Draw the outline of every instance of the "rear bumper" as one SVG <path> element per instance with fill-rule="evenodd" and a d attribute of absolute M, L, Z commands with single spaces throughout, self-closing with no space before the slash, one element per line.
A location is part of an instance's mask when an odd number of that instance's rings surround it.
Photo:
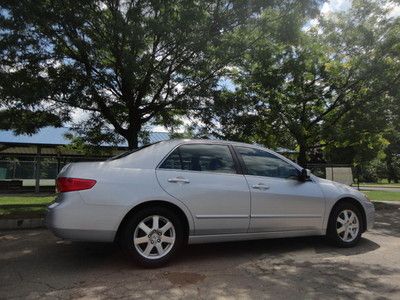
<path fill-rule="evenodd" d="M 115 232 L 109 231 L 88 230 L 70 229 L 66 229 L 48 226 L 54 235 L 60 238 L 73 241 L 82 241 L 105 242 L 113 242 L 115 236 Z"/>
<path fill-rule="evenodd" d="M 104 212 L 107 208 L 88 205 L 81 200 L 79 195 L 73 195 L 71 192 L 67 199 L 57 199 L 55 203 L 51 204 L 47 209 L 46 220 L 45 220 L 47 228 L 56 236 L 64 239 L 78 241 L 113 242 L 116 232 L 115 225 L 110 222 L 106 219 L 100 219 L 104 214 Z"/>
<path fill-rule="evenodd" d="M 89 230 L 70 228 L 62 228 L 57 222 L 57 211 L 53 208 L 49 207 L 47 211 L 46 218 L 45 222 L 48 229 L 56 236 L 63 239 L 75 241 L 84 241 L 107 242 L 113 242 L 115 235 L 115 231 L 99 230 Z"/>

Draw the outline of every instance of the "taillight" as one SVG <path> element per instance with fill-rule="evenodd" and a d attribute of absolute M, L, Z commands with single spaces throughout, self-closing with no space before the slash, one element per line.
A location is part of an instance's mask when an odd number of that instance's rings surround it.
<path fill-rule="evenodd" d="M 56 179 L 56 183 L 57 191 L 60 192 L 66 192 L 83 190 L 90 189 L 96 184 L 96 180 L 88 179 L 76 178 L 64 177 L 60 177 Z"/>

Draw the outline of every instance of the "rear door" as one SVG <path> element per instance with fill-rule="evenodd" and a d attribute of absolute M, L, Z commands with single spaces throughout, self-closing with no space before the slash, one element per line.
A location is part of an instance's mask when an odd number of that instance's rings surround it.
<path fill-rule="evenodd" d="M 162 188 L 169 194 L 183 202 L 190 210 L 195 219 L 195 234 L 214 234 L 247 232 L 249 224 L 250 206 L 250 192 L 246 180 L 243 175 L 237 173 L 237 164 L 234 160 L 229 146 L 221 144 L 196 144 L 183 144 L 174 149 L 170 154 L 159 166 L 156 171 L 157 177 Z"/>
<path fill-rule="evenodd" d="M 317 184 L 311 180 L 305 182 L 298 180 L 299 170 L 289 163 L 269 151 L 265 151 L 257 148 L 247 147 L 234 147 L 245 168 L 245 175 L 248 182 L 251 193 L 251 218 L 249 232 L 288 231 L 317 231 L 321 229 L 325 207 L 325 199 L 321 190 Z"/>

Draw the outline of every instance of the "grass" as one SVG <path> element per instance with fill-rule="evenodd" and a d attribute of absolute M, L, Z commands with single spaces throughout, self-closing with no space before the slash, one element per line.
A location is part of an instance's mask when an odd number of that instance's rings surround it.
<path fill-rule="evenodd" d="M 400 201 L 400 192 L 384 191 L 361 191 L 365 194 L 372 200 L 375 201 Z"/>
<path fill-rule="evenodd" d="M 381 187 L 396 188 L 400 188 L 400 183 L 392 183 L 384 182 L 381 182 L 377 183 L 360 183 L 359 185 L 362 187 Z M 357 183 L 353 183 L 353 186 L 357 186 Z"/>
<path fill-rule="evenodd" d="M 0 219 L 7 219 L 30 218 L 40 218 L 45 215 L 46 207 L 55 199 L 54 195 L 36 196 L 38 195 L 20 195 L 16 196 L 12 195 L 5 195 L 0 197 Z"/>
<path fill-rule="evenodd" d="M 7 207 L 3 206 L 0 205 L 0 219 L 26 219 L 43 218 L 45 215 L 46 210 L 46 206 L 39 206 L 35 207 L 29 206 L 11 207 Z"/>
<path fill-rule="evenodd" d="M 0 196 L 0 206 L 7 205 L 47 205 L 53 201 L 55 197 L 56 196 L 47 196 L 49 195 L 43 196 L 35 196 L 30 195 L 26 196 Z"/>

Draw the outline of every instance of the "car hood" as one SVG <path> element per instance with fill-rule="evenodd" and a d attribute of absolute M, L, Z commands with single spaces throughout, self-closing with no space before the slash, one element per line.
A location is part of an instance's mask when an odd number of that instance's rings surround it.
<path fill-rule="evenodd" d="M 365 201 L 366 199 L 365 195 L 361 192 L 345 184 L 340 183 L 325 179 L 313 176 L 315 177 L 313 179 L 319 183 L 321 188 L 325 191 L 323 192 L 331 193 L 333 190 L 338 197 L 349 196 L 351 196 L 358 199 L 362 201 Z"/>
<path fill-rule="evenodd" d="M 336 188 L 342 191 L 349 192 L 356 190 L 348 185 L 322 178 L 316 177 L 317 181 L 323 184 L 334 186 Z"/>

